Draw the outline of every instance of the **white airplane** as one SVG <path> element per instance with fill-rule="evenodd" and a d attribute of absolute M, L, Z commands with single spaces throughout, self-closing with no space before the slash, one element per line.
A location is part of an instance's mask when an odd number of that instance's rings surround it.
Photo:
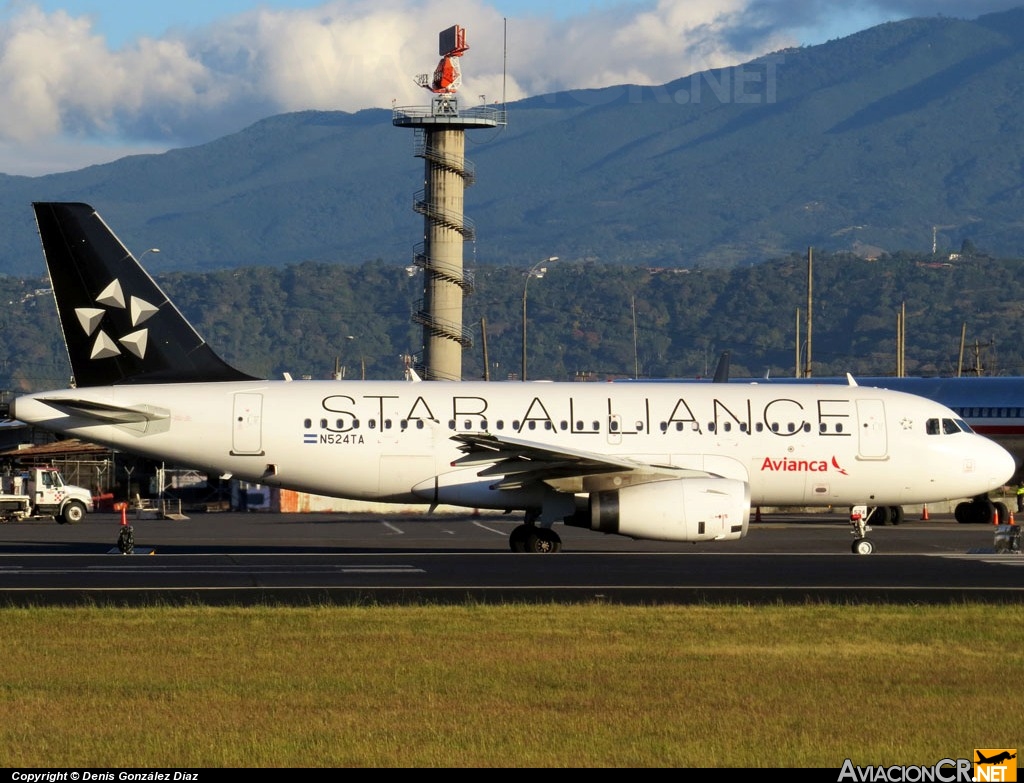
<path fill-rule="evenodd" d="M 752 506 L 850 506 L 854 553 L 870 554 L 868 508 L 979 496 L 1004 484 L 1016 467 L 1002 447 L 976 434 L 949 408 L 927 399 L 883 389 L 849 386 L 636 383 L 632 384 L 262 380 L 245 375 L 218 358 L 91 206 L 79 203 L 35 203 L 34 209 L 76 387 L 18 396 L 11 415 L 22 422 L 139 455 L 249 481 L 342 498 L 526 512 L 509 539 L 513 552 L 556 552 L 562 547 L 554 522 L 632 538 L 687 542 L 738 539 L 746 535 Z"/>

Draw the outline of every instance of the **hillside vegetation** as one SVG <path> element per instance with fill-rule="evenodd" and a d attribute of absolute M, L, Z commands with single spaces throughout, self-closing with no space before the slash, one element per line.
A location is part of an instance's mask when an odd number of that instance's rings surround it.
<path fill-rule="evenodd" d="M 802 252 L 754 266 L 729 269 L 644 268 L 628 265 L 556 262 L 528 288 L 528 376 L 533 379 L 600 380 L 616 377 L 690 377 L 711 375 L 720 352 L 731 350 L 733 376 L 793 376 L 798 309 L 805 340 L 808 256 Z M 281 268 L 263 267 L 163 275 L 157 280 L 217 352 L 241 369 L 260 376 L 329 378 L 338 364 L 347 378 L 402 378 L 403 356 L 420 352 L 423 332 L 410 319 L 413 304 L 422 296 L 422 277 L 376 261 L 354 266 L 307 263 Z M 895 373 L 897 318 L 906 309 L 906 373 L 912 375 L 954 375 L 960 365 L 960 336 L 965 329 L 964 373 L 1024 374 L 1024 347 L 1019 339 L 1024 271 L 1021 261 L 975 256 L 952 262 L 902 254 L 869 261 L 850 255 L 813 252 L 813 374 L 889 375 Z M 66 386 L 70 375 L 51 292 L 45 280 L 0 278 L 2 345 L 0 349 L 0 388 L 27 391 Z M 474 333 L 474 346 L 463 354 L 463 379 L 484 378 L 483 345 L 486 340 L 491 381 L 519 375 L 521 362 L 523 270 L 505 265 L 475 268 L 475 293 L 466 299 L 464 322 Z"/>

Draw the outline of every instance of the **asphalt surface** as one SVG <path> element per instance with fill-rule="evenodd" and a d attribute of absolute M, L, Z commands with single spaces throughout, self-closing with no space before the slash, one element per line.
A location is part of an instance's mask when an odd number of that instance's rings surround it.
<path fill-rule="evenodd" d="M 199 513 L 180 520 L 138 518 L 96 513 L 77 525 L 61 525 L 49 519 L 0 524 L 0 605 L 83 604 L 235 604 L 537 602 L 689 603 L 928 602 L 1024 603 L 1024 554 L 999 550 L 994 525 L 959 525 L 947 516 L 876 528 L 869 534 L 876 547 L 872 555 L 854 555 L 850 548 L 853 538 L 844 513 L 828 514 L 773 514 L 752 523 L 748 536 L 738 541 L 686 544 L 632 540 L 556 525 L 564 546 L 559 554 L 516 554 L 509 551 L 508 536 L 520 517 L 489 514 L 457 516 L 338 514 Z M 127 526 L 133 538 L 132 553 L 124 554 L 117 543 Z"/>

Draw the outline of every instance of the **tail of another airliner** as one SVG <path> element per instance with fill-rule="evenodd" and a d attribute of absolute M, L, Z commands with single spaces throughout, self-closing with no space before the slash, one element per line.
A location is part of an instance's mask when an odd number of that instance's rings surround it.
<path fill-rule="evenodd" d="M 76 386 L 83 387 L 125 383 L 160 383 L 249 380 L 253 379 L 227 364 L 212 350 L 89 204 L 77 203 L 36 203 L 33 207 Z"/>

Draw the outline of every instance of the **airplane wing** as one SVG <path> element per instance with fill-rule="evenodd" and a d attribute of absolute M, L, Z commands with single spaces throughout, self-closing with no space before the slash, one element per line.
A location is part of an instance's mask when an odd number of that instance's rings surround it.
<path fill-rule="evenodd" d="M 618 457 L 581 450 L 551 447 L 531 441 L 486 434 L 462 434 L 453 437 L 463 455 L 452 462 L 453 467 L 483 466 L 478 476 L 500 476 L 493 489 L 517 489 L 533 483 L 544 482 L 558 491 L 595 491 L 605 485 L 609 487 L 675 478 L 710 476 L 707 472 L 684 469 L 669 465 L 652 464 L 625 457 Z"/>

